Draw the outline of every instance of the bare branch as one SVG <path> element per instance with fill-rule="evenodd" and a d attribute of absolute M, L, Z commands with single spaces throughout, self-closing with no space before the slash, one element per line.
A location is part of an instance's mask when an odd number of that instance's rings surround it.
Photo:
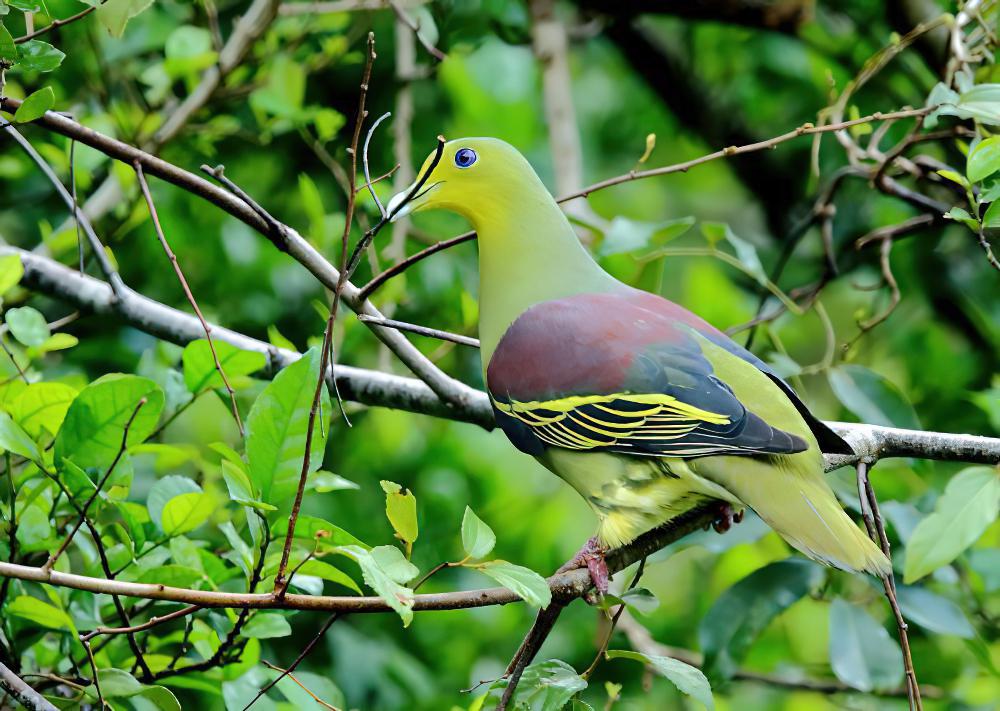
<path fill-rule="evenodd" d="M 170 246 L 160 223 L 151 192 L 143 172 L 141 164 L 137 162 L 134 167 L 142 193 L 146 201 L 158 239 L 170 262 L 188 301 L 195 313 L 201 325 L 212 356 L 215 368 L 221 378 L 230 400 L 232 412 L 242 437 L 246 434 L 237 404 L 235 392 L 230 383 L 218 356 L 211 334 L 211 329 L 205 319 L 184 275 L 177 258 Z"/>
<path fill-rule="evenodd" d="M 391 319 L 377 319 L 365 315 L 361 315 L 357 318 L 364 323 L 375 323 L 379 325 L 459 344 L 479 349 L 480 343 L 478 339 L 423 326 Z"/>
<path fill-rule="evenodd" d="M 147 174 L 154 175 L 214 204 L 262 234 L 269 235 L 269 224 L 244 201 L 202 178 L 144 151 L 99 133 L 59 114 L 49 111 L 32 124 L 77 140 L 131 166 L 138 161 Z M 441 399 L 457 409 L 463 408 L 477 397 L 473 389 L 445 374 L 396 330 L 372 325 L 372 331 L 414 374 L 426 383 Z M 287 240 L 288 252 L 326 287 L 335 291 L 340 280 L 340 272 L 304 238 L 287 225 L 282 225 Z M 343 284 L 342 294 L 344 302 L 357 312 L 376 317 L 383 316 L 370 303 L 359 298 L 357 288 L 348 281 Z M 19 100 L 0 96 L 0 110 L 13 114 L 21 104 Z"/>
<path fill-rule="evenodd" d="M 19 37 L 14 40 L 15 44 L 20 44 L 36 38 L 58 28 L 72 23 L 82 19 L 97 9 L 97 5 L 93 5 L 75 14 L 63 19 L 55 19 L 49 24 L 43 27 Z M 107 0 L 102 0 L 101 5 L 105 1 Z"/>
<path fill-rule="evenodd" d="M 0 662 L 0 688 L 13 696 L 18 702 L 31 711 L 57 711 L 56 707 L 31 687 L 7 667 Z"/>
<path fill-rule="evenodd" d="M 109 635 L 131 634 L 137 632 L 145 631 L 160 625 L 176 619 L 182 618 L 203 608 L 198 605 L 191 605 L 161 616 L 155 616 L 146 622 L 139 624 L 126 627 L 111 628 L 105 627 L 99 627 L 83 636 L 83 639 L 88 641 L 96 636 Z"/>

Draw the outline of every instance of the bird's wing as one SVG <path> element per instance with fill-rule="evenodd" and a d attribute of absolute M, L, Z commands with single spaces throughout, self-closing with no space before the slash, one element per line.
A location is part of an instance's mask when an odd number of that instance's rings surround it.
<path fill-rule="evenodd" d="M 522 314 L 504 335 L 493 354 L 487 370 L 487 384 L 500 426 L 520 449 L 536 456 L 549 447 L 583 450 L 600 450 L 644 456 L 697 457 L 712 455 L 796 453 L 807 450 L 809 444 L 801 437 L 771 426 L 739 400 L 728 385 L 714 375 L 712 365 L 702 351 L 697 330 L 624 294 L 586 294 L 539 304 Z M 762 393 L 762 397 L 782 396 L 776 387 L 774 393 Z"/>

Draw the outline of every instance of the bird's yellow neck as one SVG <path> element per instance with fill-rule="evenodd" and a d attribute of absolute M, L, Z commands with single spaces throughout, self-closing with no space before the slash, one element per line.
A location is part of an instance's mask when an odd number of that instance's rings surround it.
<path fill-rule="evenodd" d="M 566 217 L 537 177 L 532 172 L 531 179 L 509 184 L 507 189 L 491 196 L 490 202 L 469 216 L 479 236 L 480 270 L 480 329 L 481 351 L 484 369 L 504 332 L 519 315 L 535 304 L 576 294 L 611 291 L 622 286 L 597 264 L 581 244 Z"/>

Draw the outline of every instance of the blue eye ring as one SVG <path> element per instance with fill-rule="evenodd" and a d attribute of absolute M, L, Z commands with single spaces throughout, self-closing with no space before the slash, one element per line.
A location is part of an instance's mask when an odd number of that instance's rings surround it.
<path fill-rule="evenodd" d="M 454 161 L 456 166 L 463 169 L 471 167 L 476 162 L 478 157 L 475 151 L 470 148 L 460 148 L 455 154 Z"/>

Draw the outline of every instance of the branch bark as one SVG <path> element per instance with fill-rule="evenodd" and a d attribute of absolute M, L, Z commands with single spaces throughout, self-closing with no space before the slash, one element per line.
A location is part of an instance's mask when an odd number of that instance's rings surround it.
<path fill-rule="evenodd" d="M 392 608 L 380 597 L 366 596 L 315 596 L 287 593 L 280 597 L 272 593 L 236 593 L 175 588 L 158 584 L 139 583 L 84 576 L 22 565 L 0 562 L 0 576 L 93 592 L 156 600 L 163 600 L 216 608 L 278 609 L 339 612 L 354 614 L 391 612 Z M 628 545 L 609 552 L 606 557 L 609 572 L 615 573 L 692 532 L 710 524 L 718 514 L 714 507 L 691 511 L 660 527 L 644 534 Z M 413 611 L 464 609 L 508 604 L 520 601 L 520 597 L 506 588 L 490 588 L 468 591 L 414 595 Z M 553 601 L 567 603 L 585 594 L 592 586 L 590 574 L 586 567 L 553 575 L 548 579 Z"/>
<path fill-rule="evenodd" d="M 57 711 L 56 707 L 47 700 L 4 665 L 0 663 L 0 687 L 12 696 L 26 708 L 32 711 Z"/>
<path fill-rule="evenodd" d="M 38 119 L 35 124 L 90 146 L 115 159 L 132 166 L 139 164 L 147 174 L 154 175 L 214 204 L 263 235 L 271 237 L 273 231 L 266 221 L 244 201 L 198 176 L 142 150 L 99 133 L 59 114 L 50 111 Z M 445 374 L 396 330 L 372 324 L 371 330 L 413 373 L 422 380 L 445 402 L 457 408 L 465 407 L 475 396 L 475 390 Z M 288 253 L 314 275 L 323 285 L 332 290 L 338 289 L 339 271 L 296 231 L 286 225 L 281 225 Z M 359 289 L 348 281 L 343 285 L 342 298 L 349 307 L 357 313 L 382 318 L 382 314 L 372 305 L 359 297 Z M 0 97 L 0 110 L 13 114 L 22 102 L 8 97 Z"/>
<path fill-rule="evenodd" d="M 97 314 L 119 316 L 132 325 L 150 334 L 181 345 L 202 337 L 204 333 L 197 318 L 133 292 L 123 301 L 116 304 L 109 286 L 97 279 L 83 275 L 52 260 L 15 247 L 0 246 L 0 256 L 14 254 L 20 256 L 25 269 L 23 283 L 28 287 Z M 1000 463 L 1000 439 L 964 434 L 929 432 L 851 423 L 826 422 L 850 443 L 856 455 L 826 456 L 827 471 L 864 459 L 870 461 L 894 457 L 907 457 L 989 464 Z M 419 380 L 339 364 L 336 370 L 337 383 L 345 399 L 373 406 L 381 406 L 472 423 L 491 430 L 495 423 L 488 395 L 471 387 L 469 399 L 460 407 L 449 407 Z M 300 355 L 220 326 L 209 324 L 214 337 L 242 349 L 263 353 L 268 358 L 266 374 L 270 376 L 298 359 Z"/>

